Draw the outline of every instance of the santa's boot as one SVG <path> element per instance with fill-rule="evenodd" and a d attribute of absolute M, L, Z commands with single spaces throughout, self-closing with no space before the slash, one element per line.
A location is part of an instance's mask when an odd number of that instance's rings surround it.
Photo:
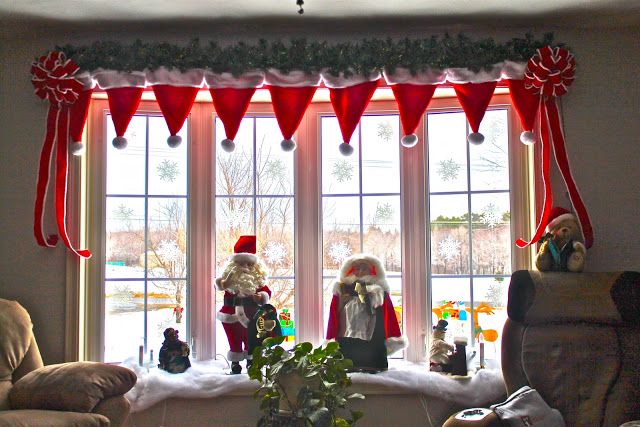
<path fill-rule="evenodd" d="M 233 361 L 231 365 L 231 373 L 234 374 L 240 374 L 242 370 L 242 368 L 239 362 L 237 361 Z"/>

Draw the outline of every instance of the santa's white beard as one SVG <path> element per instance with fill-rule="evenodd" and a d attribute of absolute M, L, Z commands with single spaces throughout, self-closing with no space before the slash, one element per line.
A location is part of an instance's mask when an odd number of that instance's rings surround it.
<path fill-rule="evenodd" d="M 253 295 L 261 286 L 262 278 L 259 272 L 254 268 L 245 269 L 240 267 L 234 267 L 231 271 L 226 280 L 228 284 L 227 289 L 233 293 L 244 296 Z"/>

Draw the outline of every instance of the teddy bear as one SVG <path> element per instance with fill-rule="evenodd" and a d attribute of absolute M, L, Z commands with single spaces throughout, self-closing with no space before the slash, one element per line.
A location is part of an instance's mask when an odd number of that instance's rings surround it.
<path fill-rule="evenodd" d="M 586 257 L 586 247 L 581 241 L 582 238 L 580 226 L 576 216 L 560 206 L 551 210 L 550 220 L 546 228 L 547 233 L 540 239 L 541 245 L 536 256 L 535 263 L 538 270 L 543 271 L 558 271 L 581 272 L 584 268 Z"/>

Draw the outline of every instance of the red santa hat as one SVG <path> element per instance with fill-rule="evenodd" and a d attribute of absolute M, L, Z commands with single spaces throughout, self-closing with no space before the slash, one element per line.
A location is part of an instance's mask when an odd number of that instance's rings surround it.
<path fill-rule="evenodd" d="M 234 244 L 234 254 L 230 257 L 231 261 L 238 262 L 244 262 L 255 263 L 257 262 L 256 249 L 256 242 L 257 240 L 255 235 L 244 235 L 239 237 L 238 241 Z"/>
<path fill-rule="evenodd" d="M 549 216 L 549 221 L 546 227 L 546 231 L 549 232 L 555 228 L 562 222 L 566 220 L 572 220 L 578 222 L 576 216 L 566 209 L 562 207 L 558 206 L 552 209 Z"/>

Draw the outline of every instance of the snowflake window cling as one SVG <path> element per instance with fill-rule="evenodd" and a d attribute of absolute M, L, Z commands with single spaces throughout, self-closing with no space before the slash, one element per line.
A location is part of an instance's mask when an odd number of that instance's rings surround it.
<path fill-rule="evenodd" d="M 282 264 L 287 255 L 287 249 L 283 243 L 270 241 L 267 244 L 263 252 L 263 254 L 269 264 L 276 265 Z"/>
<path fill-rule="evenodd" d="M 340 264 L 347 258 L 351 255 L 352 252 L 351 249 L 345 241 L 341 241 L 331 244 L 329 250 L 329 254 L 332 259 L 335 263 Z"/>
<path fill-rule="evenodd" d="M 439 243 L 439 249 L 438 253 L 443 259 L 447 261 L 451 261 L 456 258 L 460 256 L 461 249 L 461 241 L 455 240 L 452 236 L 448 236 Z"/>

